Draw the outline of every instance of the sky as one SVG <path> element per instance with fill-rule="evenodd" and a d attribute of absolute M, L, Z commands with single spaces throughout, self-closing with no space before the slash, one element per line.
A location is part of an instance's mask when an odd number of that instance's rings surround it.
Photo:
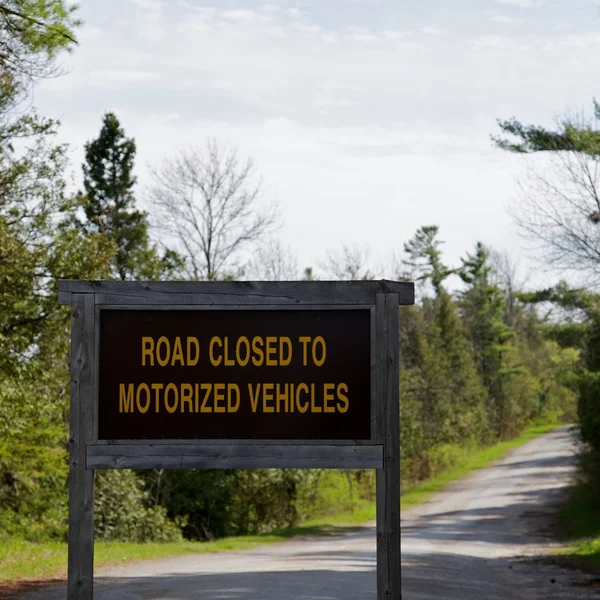
<path fill-rule="evenodd" d="M 136 172 L 140 191 L 149 181 L 149 168 L 186 146 L 203 145 L 209 135 L 238 148 L 241 157 L 251 157 L 262 177 L 264 202 L 278 202 L 283 224 L 276 235 L 295 252 L 301 267 L 317 265 L 329 252 L 350 244 L 369 249 L 371 264 L 389 278 L 391 259 L 421 225 L 439 225 L 445 261 L 454 266 L 479 240 L 509 254 L 533 282 L 541 273 L 507 211 L 527 159 L 494 148 L 489 135 L 499 133 L 495 120 L 515 116 L 524 122 L 550 126 L 566 108 L 590 112 L 600 66 L 600 0 L 275 0 L 271 2 L 244 0 L 83 0 L 80 4 L 79 46 L 60 62 L 66 74 L 38 84 L 33 102 L 41 113 L 61 120 L 60 140 L 70 144 L 75 185 L 80 186 L 84 144 L 98 135 L 103 113 L 113 110 L 137 146 Z"/>

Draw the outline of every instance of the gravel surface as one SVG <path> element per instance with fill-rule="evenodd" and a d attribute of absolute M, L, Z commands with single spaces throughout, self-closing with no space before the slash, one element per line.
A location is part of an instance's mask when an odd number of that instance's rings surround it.
<path fill-rule="evenodd" d="M 532 441 L 513 452 L 508 458 L 448 487 L 422 506 L 402 512 L 402 567 L 404 600 L 538 600 L 600 599 L 600 588 L 593 588 L 590 577 L 534 560 L 553 549 L 549 517 L 568 486 L 575 462 L 575 444 L 567 429 L 563 428 Z M 190 598 L 207 600 L 376 600 L 375 557 L 375 532 L 372 524 L 349 533 L 322 538 L 306 537 L 242 552 L 193 555 L 98 569 L 95 578 L 95 600 L 181 600 Z M 21 600 L 63 600 L 66 596 L 64 586 L 20 596 Z"/>

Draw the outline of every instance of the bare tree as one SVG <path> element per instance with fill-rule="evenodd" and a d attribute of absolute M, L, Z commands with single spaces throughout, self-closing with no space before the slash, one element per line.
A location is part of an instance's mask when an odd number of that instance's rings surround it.
<path fill-rule="evenodd" d="M 297 259 L 289 246 L 284 246 L 280 240 L 272 238 L 265 243 L 260 244 L 257 248 L 253 258 L 250 263 L 248 271 L 250 278 L 261 280 L 280 281 L 288 281 L 300 279 Z"/>
<path fill-rule="evenodd" d="M 220 145 L 212 138 L 207 141 L 205 148 L 191 147 L 181 151 L 172 159 L 167 159 L 157 168 L 152 169 L 152 183 L 149 189 L 149 199 L 155 210 L 156 226 L 177 240 L 186 261 L 186 276 L 195 280 L 208 280 L 237 275 L 241 270 L 240 260 L 243 251 L 251 248 L 274 227 L 278 219 L 277 208 L 273 205 L 260 204 L 261 182 L 256 180 L 253 162 L 249 159 L 242 163 L 238 159 L 236 150 L 227 146 Z"/>
<path fill-rule="evenodd" d="M 328 251 L 326 261 L 319 263 L 320 268 L 329 276 L 341 280 L 371 280 L 376 278 L 375 274 L 368 265 L 370 252 L 368 248 L 355 245 L 350 246 L 344 245 L 341 250 L 335 251 Z"/>
<path fill-rule="evenodd" d="M 580 272 L 598 278 L 600 272 L 600 154 L 589 150 L 583 143 L 581 149 L 576 148 L 551 150 L 545 153 L 545 160 L 530 163 L 525 174 L 518 183 L 518 196 L 509 210 L 522 234 L 534 243 L 534 248 L 543 253 L 544 262 L 548 262 L 552 267 Z M 572 136 L 583 139 L 590 138 L 598 129 L 580 115 L 568 113 L 562 118 L 561 125 Z"/>

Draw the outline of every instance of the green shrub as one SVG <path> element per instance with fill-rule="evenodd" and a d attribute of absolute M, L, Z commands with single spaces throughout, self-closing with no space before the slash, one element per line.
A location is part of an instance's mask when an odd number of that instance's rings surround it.
<path fill-rule="evenodd" d="M 182 540 L 180 525 L 168 519 L 166 508 L 160 506 L 148 506 L 148 495 L 141 480 L 133 471 L 123 470 L 109 470 L 96 473 L 95 498 L 94 531 L 96 539 L 106 541 L 124 541 L 137 542 L 158 541 L 162 542 Z"/>

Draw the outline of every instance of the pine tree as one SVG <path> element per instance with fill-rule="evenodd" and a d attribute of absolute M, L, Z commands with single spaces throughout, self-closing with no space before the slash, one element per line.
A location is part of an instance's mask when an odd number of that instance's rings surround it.
<path fill-rule="evenodd" d="M 499 436 L 509 417 L 507 407 L 510 401 L 507 395 L 507 378 L 520 371 L 511 366 L 514 361 L 511 355 L 516 351 L 512 343 L 515 333 L 504 321 L 505 298 L 502 289 L 491 281 L 492 268 L 489 262 L 489 254 L 481 242 L 477 242 L 474 255 L 468 254 L 462 261 L 462 267 L 459 274 L 468 287 L 460 295 L 460 306 L 464 321 L 471 340 L 479 372 L 488 391 L 488 416 L 495 433 Z"/>
<path fill-rule="evenodd" d="M 438 239 L 439 228 L 436 226 L 425 226 L 418 229 L 413 238 L 404 244 L 404 250 L 408 257 L 403 263 L 410 269 L 414 277 L 420 281 L 430 280 L 437 297 L 442 293 L 443 289 L 442 283 L 447 277 L 456 272 L 443 264 L 441 258 L 441 245 L 443 242 Z"/>
<path fill-rule="evenodd" d="M 143 279 L 155 279 L 174 273 L 182 263 L 174 251 L 167 250 L 163 257 L 159 258 L 156 248 L 150 245 L 148 230 L 148 219 L 146 213 L 136 209 L 133 190 L 136 180 L 133 171 L 136 149 L 135 140 L 127 138 L 115 114 L 110 112 L 104 115 L 102 128 L 97 139 L 86 144 L 85 149 L 85 162 L 83 166 L 85 195 L 85 212 L 86 218 L 81 225 L 87 232 L 104 234 L 114 245 L 113 276 L 122 280 Z"/>
<path fill-rule="evenodd" d="M 486 395 L 474 362 L 472 348 L 463 325 L 458 315 L 456 306 L 443 284 L 444 280 L 457 271 L 443 264 L 441 249 L 442 242 L 438 237 L 438 226 L 427 226 L 419 229 L 411 240 L 403 247 L 409 258 L 403 262 L 411 268 L 419 280 L 430 281 L 435 292 L 435 298 L 424 302 L 426 336 L 418 343 L 424 388 L 421 403 L 424 435 L 431 445 L 442 443 L 457 443 L 469 438 L 478 442 L 485 425 L 484 400 Z"/>

